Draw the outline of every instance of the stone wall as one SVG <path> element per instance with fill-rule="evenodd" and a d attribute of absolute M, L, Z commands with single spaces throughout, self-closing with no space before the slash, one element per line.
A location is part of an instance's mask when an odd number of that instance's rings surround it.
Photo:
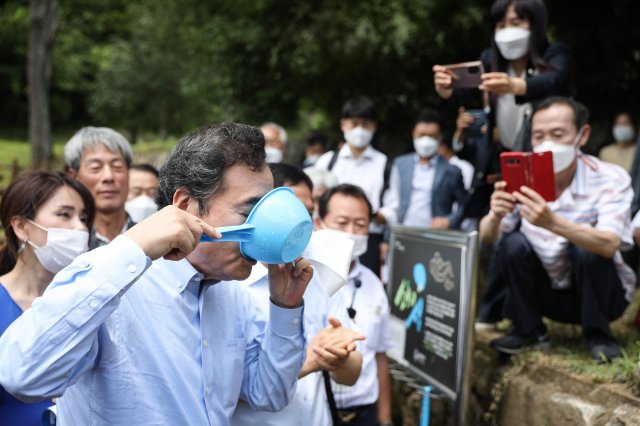
<path fill-rule="evenodd" d="M 472 373 L 472 393 L 467 417 L 469 425 L 564 425 L 607 426 L 630 425 L 640 425 L 640 400 L 627 385 L 610 383 L 595 383 L 587 377 L 576 374 L 554 365 L 549 355 L 538 353 L 526 360 L 513 362 L 490 348 L 488 342 L 498 334 L 485 333 L 477 336 L 474 349 Z M 404 380 L 394 380 L 394 417 L 396 424 L 411 426 L 419 424 L 421 395 L 415 384 L 409 384 Z M 431 425 L 454 425 L 452 406 L 443 401 L 433 399 L 431 403 Z"/>

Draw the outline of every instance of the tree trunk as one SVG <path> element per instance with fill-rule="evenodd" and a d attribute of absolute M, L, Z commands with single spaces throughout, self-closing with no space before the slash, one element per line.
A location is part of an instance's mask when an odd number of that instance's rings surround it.
<path fill-rule="evenodd" d="M 52 153 L 52 143 L 50 113 L 49 94 L 52 69 L 52 47 L 58 24 L 57 12 L 58 8 L 58 0 L 30 0 L 30 9 L 29 43 L 27 68 L 29 89 L 29 135 L 32 153 L 31 165 L 35 168 L 48 168 Z"/>

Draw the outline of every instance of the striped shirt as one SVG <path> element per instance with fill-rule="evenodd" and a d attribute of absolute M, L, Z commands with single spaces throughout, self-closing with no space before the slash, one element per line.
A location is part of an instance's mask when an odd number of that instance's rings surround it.
<path fill-rule="evenodd" d="M 601 161 L 594 157 L 580 153 L 577 159 L 577 168 L 573 179 L 569 187 L 565 189 L 557 200 L 547 204 L 551 211 L 575 223 L 614 233 L 621 238 L 621 246 L 612 259 L 629 301 L 635 287 L 636 277 L 632 269 L 623 261 L 620 250 L 629 250 L 633 245 L 632 231 L 630 221 L 630 204 L 633 196 L 628 173 L 621 167 Z M 515 211 L 504 218 L 501 223 L 501 232 L 512 232 L 521 221 L 520 231 L 527 239 L 540 259 L 552 282 L 552 286 L 557 289 L 565 289 L 571 286 L 571 267 L 568 250 L 571 243 L 566 239 L 543 228 L 533 225 L 525 219 L 521 219 L 518 205 Z"/>

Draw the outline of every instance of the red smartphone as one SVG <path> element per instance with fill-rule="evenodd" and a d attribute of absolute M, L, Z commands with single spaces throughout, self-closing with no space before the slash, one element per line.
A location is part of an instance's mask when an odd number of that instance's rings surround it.
<path fill-rule="evenodd" d="M 484 72 L 484 69 L 481 61 L 472 61 L 463 63 L 444 65 L 444 67 L 453 72 L 457 78 L 452 79 L 452 89 L 467 88 L 477 88 L 482 83 L 481 76 Z"/>
<path fill-rule="evenodd" d="M 538 153 L 528 152 L 505 152 L 500 154 L 502 177 L 507 184 L 506 192 L 520 191 L 520 186 L 526 186 L 532 189 L 538 193 L 547 201 L 553 201 L 557 198 L 555 184 L 555 176 L 553 170 L 553 158 L 551 152 L 542 152 Z"/>

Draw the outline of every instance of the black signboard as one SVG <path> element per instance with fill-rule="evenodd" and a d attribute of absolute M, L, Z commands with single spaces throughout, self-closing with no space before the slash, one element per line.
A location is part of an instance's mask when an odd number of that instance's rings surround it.
<path fill-rule="evenodd" d="M 408 367 L 458 405 L 464 402 L 468 384 L 468 362 L 471 351 L 470 321 L 473 317 L 472 306 L 477 250 L 477 233 L 470 234 L 452 231 L 441 231 L 402 227 L 393 227 L 391 242 L 390 272 L 388 287 L 393 334 L 396 340 L 396 347 L 388 355 Z"/>

